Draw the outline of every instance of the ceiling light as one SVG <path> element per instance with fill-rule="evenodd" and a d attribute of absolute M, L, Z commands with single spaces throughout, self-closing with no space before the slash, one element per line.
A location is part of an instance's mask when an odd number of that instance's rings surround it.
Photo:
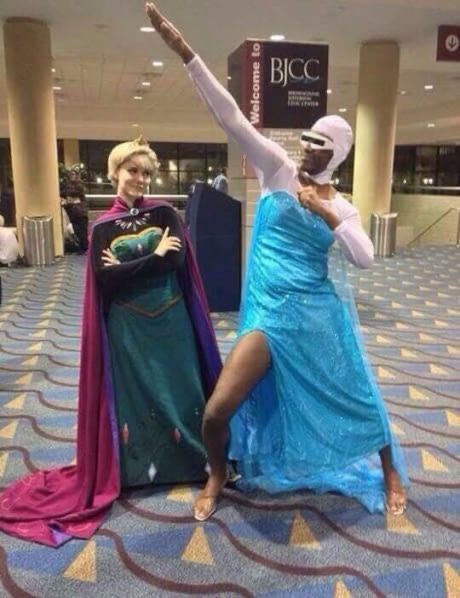
<path fill-rule="evenodd" d="M 435 87 L 431 84 L 426 84 L 428 85 L 424 85 L 424 89 L 427 90 L 431 90 Z"/>
<path fill-rule="evenodd" d="M 150 26 L 142 26 L 144 27 L 140 27 L 140 31 L 143 32 L 148 33 L 155 32 L 155 28 Z"/>
<path fill-rule="evenodd" d="M 51 67 L 51 72 L 54 73 L 56 73 L 56 69 L 53 67 L 52 69 Z"/>
<path fill-rule="evenodd" d="M 435 127 L 435 123 L 428 123 L 427 126 L 429 128 L 433 128 Z"/>
<path fill-rule="evenodd" d="M 137 95 L 132 97 L 134 98 L 132 99 L 137 100 L 141 100 L 144 98 L 141 96 Z"/>
<path fill-rule="evenodd" d="M 139 127 L 139 124 L 138 123 L 134 123 L 133 122 L 132 127 L 137 127 L 135 128 Z"/>
<path fill-rule="evenodd" d="M 399 94 L 402 95 L 406 95 L 407 93 L 407 91 L 403 90 L 399 91 Z"/>
<path fill-rule="evenodd" d="M 347 112 L 347 108 L 339 108 L 338 111 L 339 112 L 343 113 Z"/>
<path fill-rule="evenodd" d="M 327 93 L 328 95 L 332 94 L 332 89 L 327 89 Z"/>
<path fill-rule="evenodd" d="M 62 87 L 60 86 L 53 86 L 52 90 L 53 89 L 55 91 L 61 91 L 62 89 Z"/>
<path fill-rule="evenodd" d="M 151 86 L 151 82 L 149 81 L 144 81 L 140 84 L 145 87 L 149 87 Z"/>
<path fill-rule="evenodd" d="M 164 63 L 161 61 L 152 61 L 152 66 L 155 67 L 160 68 L 164 66 Z"/>
<path fill-rule="evenodd" d="M 283 41 L 285 40 L 285 36 L 282 34 L 274 34 L 270 35 L 270 40 L 273 41 Z"/>
<path fill-rule="evenodd" d="M 227 80 L 231 80 L 233 78 L 231 76 L 227 76 Z"/>

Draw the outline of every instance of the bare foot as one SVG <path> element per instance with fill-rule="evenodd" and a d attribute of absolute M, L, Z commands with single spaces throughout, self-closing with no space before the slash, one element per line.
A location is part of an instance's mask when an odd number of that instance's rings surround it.
<path fill-rule="evenodd" d="M 194 503 L 194 518 L 199 521 L 204 521 L 210 518 L 216 510 L 217 501 L 220 494 L 227 481 L 226 475 L 222 476 L 211 474 L 203 490 L 199 494 Z"/>
<path fill-rule="evenodd" d="M 389 514 L 398 516 L 403 514 L 407 506 L 407 498 L 406 493 L 401 483 L 399 476 L 395 470 L 392 470 L 385 474 L 386 498 L 386 509 Z"/>

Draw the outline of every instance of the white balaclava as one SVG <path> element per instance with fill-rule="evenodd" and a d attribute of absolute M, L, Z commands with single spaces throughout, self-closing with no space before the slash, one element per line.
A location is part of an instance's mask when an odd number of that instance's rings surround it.
<path fill-rule="evenodd" d="M 346 158 L 353 144 L 353 133 L 351 127 L 342 117 L 335 115 L 332 115 L 323 117 L 316 121 L 311 130 L 328 136 L 334 143 L 333 155 L 325 170 L 319 174 L 309 177 L 319 184 L 325 184 L 330 183 L 333 173 L 336 169 Z"/>

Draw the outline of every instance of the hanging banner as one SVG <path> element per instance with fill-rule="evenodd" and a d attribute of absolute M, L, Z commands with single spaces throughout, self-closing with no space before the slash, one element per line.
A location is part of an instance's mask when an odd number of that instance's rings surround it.
<path fill-rule="evenodd" d="M 450 25 L 443 25 L 438 28 L 437 59 L 437 61 L 460 61 L 460 26 Z"/>

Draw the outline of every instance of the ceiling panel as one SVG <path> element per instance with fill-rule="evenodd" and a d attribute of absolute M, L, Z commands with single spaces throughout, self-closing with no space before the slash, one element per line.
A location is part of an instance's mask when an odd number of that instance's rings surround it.
<path fill-rule="evenodd" d="M 399 42 L 401 50 L 400 88 L 407 94 L 398 98 L 399 107 L 397 141 L 405 143 L 447 141 L 454 142 L 460 140 L 460 125 L 458 121 L 460 93 L 460 64 L 437 63 L 435 59 L 437 28 L 440 24 L 460 24 L 460 3 L 456 0 L 326 0 L 314 3 L 297 0 L 163 0 L 157 4 L 187 35 L 189 40 L 222 82 L 226 82 L 226 56 L 246 38 L 266 38 L 272 33 L 283 33 L 289 41 L 327 41 L 330 46 L 330 81 L 329 112 L 347 107 L 346 117 L 354 124 L 360 48 L 363 41 L 389 39 Z M 131 136 L 136 124 L 152 139 L 224 141 L 225 137 L 207 114 L 181 64 L 155 34 L 142 34 L 138 28 L 147 23 L 140 0 L 1 0 L 0 19 L 23 16 L 45 20 L 50 26 L 55 72 L 55 83 L 64 89 L 55 95 L 58 135 L 64 137 L 114 139 Z M 8 136 L 5 72 L 2 43 L 0 49 L 0 136 Z M 155 77 L 151 63 L 155 59 L 164 61 L 164 74 Z M 138 102 L 132 98 L 140 89 L 144 99 Z M 422 88 L 426 82 L 435 86 L 431 93 Z M 150 88 L 142 88 L 141 83 L 146 77 L 151 83 Z M 427 122 L 435 122 L 436 127 L 428 129 Z"/>

